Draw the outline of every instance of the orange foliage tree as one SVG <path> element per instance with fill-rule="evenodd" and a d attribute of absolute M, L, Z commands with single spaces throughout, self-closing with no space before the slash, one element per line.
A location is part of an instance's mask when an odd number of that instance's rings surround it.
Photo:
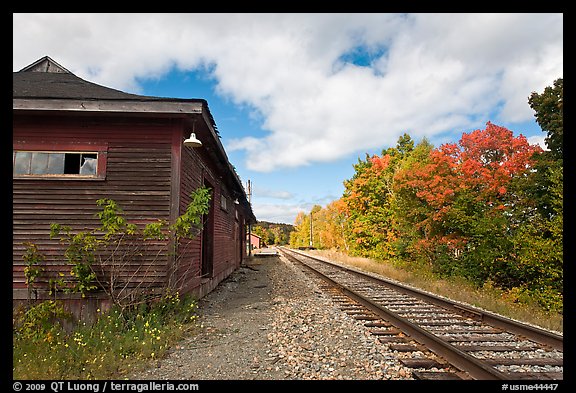
<path fill-rule="evenodd" d="M 536 145 L 530 145 L 523 135 L 515 137 L 510 130 L 488 122 L 485 129 L 464 133 L 458 144 L 445 144 L 431 151 L 428 161 L 414 164 L 409 170 L 398 171 L 395 178 L 396 191 L 404 198 L 410 198 L 412 206 L 425 214 L 409 215 L 398 218 L 406 220 L 418 230 L 418 234 L 403 250 L 408 256 L 427 263 L 436 271 L 442 274 L 459 274 L 480 282 L 490 279 L 512 286 L 518 284 L 510 274 L 510 253 L 513 247 L 510 219 L 513 211 L 519 207 L 518 196 L 510 191 L 510 186 L 523 178 L 527 178 L 534 165 L 533 155 L 541 152 L 541 148 Z"/>
<path fill-rule="evenodd" d="M 381 156 L 375 155 L 371 157 L 367 155 L 365 161 L 360 160 L 354 167 L 356 171 L 353 177 L 349 180 L 344 182 L 345 190 L 342 200 L 348 221 L 346 236 L 351 254 L 379 259 L 387 259 L 396 255 L 393 245 L 398 236 L 395 223 L 394 213 L 392 208 L 394 196 L 394 176 L 397 169 L 404 158 L 410 154 L 414 145 L 409 135 L 405 134 L 398 139 L 396 148 L 390 148 L 382 152 Z"/>

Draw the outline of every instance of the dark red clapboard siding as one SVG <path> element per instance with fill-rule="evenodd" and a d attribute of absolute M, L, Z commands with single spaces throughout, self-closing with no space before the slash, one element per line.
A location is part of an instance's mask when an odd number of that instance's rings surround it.
<path fill-rule="evenodd" d="M 24 241 L 33 241 L 47 256 L 44 284 L 50 276 L 69 269 L 63 257 L 63 249 L 57 240 L 49 240 L 50 224 L 54 222 L 70 226 L 74 232 L 99 227 L 99 221 L 93 216 L 98 210 L 96 199 L 112 198 L 120 205 L 129 221 L 141 225 L 160 219 L 169 220 L 184 212 L 190 200 L 190 193 L 202 185 L 205 178 L 213 187 L 214 222 L 209 235 L 213 240 L 213 279 L 201 278 L 202 236 L 181 242 L 175 261 L 170 255 L 167 244 L 150 244 L 143 256 L 130 258 L 129 262 L 121 262 L 122 277 L 137 286 L 140 281 L 147 286 L 163 286 L 169 281 L 181 284 L 183 291 L 194 291 L 201 287 L 213 287 L 238 265 L 246 251 L 240 247 L 244 240 L 244 217 L 239 213 L 237 221 L 232 196 L 222 180 L 229 165 L 207 149 L 181 148 L 182 119 L 120 117 L 113 118 L 81 116 L 15 116 L 13 122 L 13 141 L 18 146 L 29 144 L 37 146 L 48 144 L 53 147 L 77 145 L 86 148 L 92 146 L 106 146 L 106 178 L 98 181 L 13 179 L 13 232 L 14 236 L 13 259 L 13 274 L 14 288 L 25 288 L 22 256 L 25 251 Z M 220 195 L 228 197 L 228 212 L 220 209 Z M 179 212 L 171 211 L 171 204 Z M 105 258 L 110 255 L 105 253 L 101 256 Z"/>
<path fill-rule="evenodd" d="M 64 151 L 69 143 L 100 144 L 107 143 L 106 179 L 102 181 L 46 180 L 14 179 L 13 184 L 13 277 L 15 287 L 24 286 L 23 265 L 24 242 L 32 242 L 40 246 L 40 251 L 46 254 L 47 272 L 39 283 L 45 282 L 59 271 L 69 270 L 63 257 L 63 245 L 49 239 L 50 224 L 54 223 L 69 226 L 75 231 L 97 228 L 100 224 L 94 214 L 99 211 L 95 201 L 102 198 L 112 198 L 118 203 L 128 221 L 141 225 L 160 219 L 168 220 L 170 215 L 171 128 L 166 128 L 165 122 L 132 122 L 124 120 L 122 131 L 118 131 L 114 122 L 99 122 L 88 126 L 69 120 L 59 122 L 51 118 L 38 123 L 28 120 L 27 126 L 14 126 L 13 140 L 21 144 L 36 144 L 49 142 L 52 146 L 61 144 Z M 127 280 L 139 281 L 161 285 L 166 278 L 167 252 L 162 252 L 167 245 L 150 246 L 145 257 L 122 263 L 122 271 L 117 274 Z M 53 130 L 46 131 L 51 126 Z"/>

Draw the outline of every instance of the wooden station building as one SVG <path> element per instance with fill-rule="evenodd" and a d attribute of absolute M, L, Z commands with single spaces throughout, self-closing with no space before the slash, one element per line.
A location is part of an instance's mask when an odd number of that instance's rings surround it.
<path fill-rule="evenodd" d="M 171 223 L 187 209 L 191 192 L 204 185 L 211 189 L 210 211 L 204 218 L 204 227 L 199 235 L 178 246 L 175 253 L 161 252 L 162 248 L 151 249 L 125 267 L 123 279 L 135 283 L 143 282 L 161 288 L 175 277 L 182 282 L 182 291 L 202 298 L 241 264 L 247 253 L 247 226 L 257 222 L 244 188 L 221 143 L 216 125 L 205 100 L 155 97 L 130 94 L 82 80 L 47 56 L 13 74 L 13 299 L 15 304 L 26 300 L 29 295 L 24 272 L 24 256 L 27 242 L 34 243 L 46 257 L 43 267 L 45 271 L 36 284 L 35 299 L 48 299 L 47 280 L 71 269 L 63 258 L 63 245 L 56 239 L 50 239 L 50 227 L 53 222 L 68 226 L 75 232 L 99 227 L 97 199 L 112 198 L 123 209 L 125 219 L 140 226 L 161 219 Z M 62 295 L 77 316 L 81 316 L 105 305 L 106 295 L 96 291 L 83 298 L 76 294 Z M 194 135 L 202 144 L 198 147 L 186 146 L 183 142 Z"/>

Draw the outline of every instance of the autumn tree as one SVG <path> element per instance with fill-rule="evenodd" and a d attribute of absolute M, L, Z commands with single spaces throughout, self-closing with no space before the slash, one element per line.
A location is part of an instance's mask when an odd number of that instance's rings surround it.
<path fill-rule="evenodd" d="M 324 208 L 318 212 L 323 223 L 318 234 L 320 247 L 324 249 L 347 250 L 349 249 L 345 236 L 346 224 L 345 208 L 343 200 L 339 199 L 330 203 Z"/>
<path fill-rule="evenodd" d="M 479 285 L 494 285 L 507 291 L 508 296 L 533 299 L 549 310 L 562 311 L 563 283 L 563 80 L 558 78 L 553 87 L 547 87 L 542 94 L 532 93 L 529 102 L 543 131 L 547 132 L 546 143 L 549 150 L 543 151 L 538 145 L 531 145 L 523 135 L 515 136 L 512 131 L 487 121 L 485 129 L 464 133 L 458 143 L 446 143 L 435 149 L 425 138 L 415 146 L 409 134 L 399 137 L 396 147 L 384 150 L 381 155 L 367 155 L 354 166 L 355 174 L 344 182 L 345 189 L 342 197 L 328 206 L 297 215 L 295 231 L 291 235 L 291 244 L 306 247 L 310 244 L 310 227 L 312 219 L 314 247 L 344 247 L 348 253 L 378 259 L 392 259 L 410 266 L 424 267 L 442 276 L 462 276 Z"/>
<path fill-rule="evenodd" d="M 381 156 L 375 155 L 371 157 L 367 154 L 364 161 L 360 160 L 354 167 L 355 172 L 352 178 L 344 182 L 345 190 L 342 199 L 348 219 L 348 229 L 346 236 L 352 254 L 380 259 L 387 259 L 394 255 L 393 243 L 397 237 L 395 229 L 392 205 L 394 197 L 394 176 L 400 162 L 412 151 L 414 144 L 409 135 L 405 133 L 398 140 L 397 146 L 383 151 Z"/>
<path fill-rule="evenodd" d="M 414 247 L 419 239 L 424 239 L 428 238 L 429 232 L 424 224 L 426 223 L 426 218 L 431 214 L 432 210 L 428 205 L 421 200 L 417 194 L 419 190 L 417 188 L 408 186 L 406 177 L 430 163 L 430 154 L 434 146 L 424 137 L 415 147 L 411 153 L 400 164 L 395 174 L 395 183 L 394 187 L 395 197 L 393 201 L 392 208 L 394 213 L 396 230 L 398 231 L 399 235 L 393 244 L 396 255 L 400 261 L 405 260 L 410 260 L 414 252 Z"/>
<path fill-rule="evenodd" d="M 544 226 L 533 218 L 537 210 L 528 192 L 531 179 L 535 169 L 536 158 L 543 151 L 536 145 L 530 145 L 524 136 L 515 137 L 510 130 L 488 122 L 485 129 L 464 133 L 458 144 L 445 144 L 436 149 L 431 150 L 427 159 L 408 163 L 396 174 L 397 215 L 400 237 L 405 239 L 402 249 L 406 258 L 421 261 L 429 265 L 432 270 L 443 275 L 460 275 L 478 283 L 492 282 L 501 288 L 531 291 L 535 284 L 547 293 L 557 293 L 554 281 L 560 277 L 557 250 L 553 244 L 533 235 Z M 399 213 L 402 207 L 411 207 L 412 213 Z M 544 249 L 548 256 L 543 255 Z"/>
<path fill-rule="evenodd" d="M 257 236 L 259 236 L 265 242 L 267 242 L 263 239 L 267 238 L 266 230 L 261 226 L 257 225 L 253 225 L 251 228 L 251 233 L 252 233 Z"/>
<path fill-rule="evenodd" d="M 261 237 L 265 244 L 270 245 L 283 245 L 288 244 L 289 240 L 289 236 L 293 229 L 292 225 L 283 223 L 276 223 L 264 221 L 259 221 L 254 225 L 252 227 L 252 233 L 253 233 Z"/>
<path fill-rule="evenodd" d="M 294 248 L 309 247 L 310 245 L 310 215 L 303 212 L 299 212 L 296 217 L 294 224 L 294 229 L 290 235 L 290 246 Z"/>

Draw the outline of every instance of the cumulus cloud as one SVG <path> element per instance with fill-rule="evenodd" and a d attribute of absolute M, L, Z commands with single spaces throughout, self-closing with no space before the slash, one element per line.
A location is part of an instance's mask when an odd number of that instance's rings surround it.
<path fill-rule="evenodd" d="M 47 54 L 80 77 L 121 90 L 139 93 L 138 81 L 147 78 L 160 78 L 174 67 L 183 70 L 204 69 L 217 83 L 217 92 L 238 104 L 246 105 L 261 119 L 264 135 L 229 140 L 228 149 L 246 151 L 248 169 L 263 172 L 334 160 L 352 153 L 392 145 L 403 132 L 408 132 L 414 139 L 477 126 L 486 122 L 519 122 L 532 119 L 533 113 L 526 101 L 532 91 L 541 91 L 563 75 L 563 14 L 472 14 L 14 14 L 13 69 L 18 70 Z"/>
<path fill-rule="evenodd" d="M 545 140 L 545 136 L 532 136 L 527 138 L 528 143 L 529 143 L 532 145 L 538 145 L 544 150 L 549 150 L 546 144 Z"/>
<path fill-rule="evenodd" d="M 296 216 L 301 212 L 309 212 L 313 205 L 303 204 L 283 204 L 263 203 L 259 203 L 254 206 L 254 212 L 259 221 L 264 221 L 278 223 L 283 223 L 294 224 Z"/>
<path fill-rule="evenodd" d="M 339 198 L 339 196 L 331 195 L 313 196 L 306 200 L 302 199 L 290 192 L 282 191 L 274 191 L 264 188 L 255 187 L 252 203 L 255 215 L 259 221 L 280 222 L 294 224 L 297 215 L 302 212 L 307 214 L 316 205 L 325 206 L 331 202 Z"/>
<path fill-rule="evenodd" d="M 288 200 L 294 198 L 294 194 L 288 191 L 278 190 L 273 190 L 266 188 L 254 186 L 252 190 L 253 194 L 258 196 L 258 198 L 267 198 L 284 200 Z"/>

